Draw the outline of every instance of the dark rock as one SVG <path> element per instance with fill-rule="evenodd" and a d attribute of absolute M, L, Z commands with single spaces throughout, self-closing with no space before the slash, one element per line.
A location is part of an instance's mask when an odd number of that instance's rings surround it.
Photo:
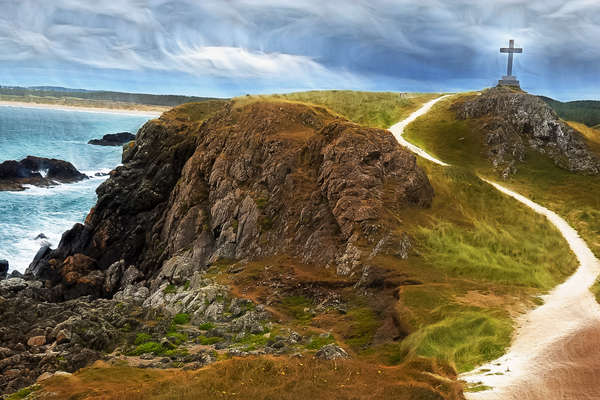
<path fill-rule="evenodd" d="M 24 275 L 19 272 L 20 271 L 14 270 L 7 276 L 7 279 L 12 278 L 24 278 Z"/>
<path fill-rule="evenodd" d="M 0 259 L 0 280 L 6 278 L 8 273 L 9 266 L 9 262 L 6 260 L 2 259 L 1 261 Z"/>
<path fill-rule="evenodd" d="M 26 274 L 30 274 L 36 277 L 42 276 L 43 274 L 42 267 L 45 265 L 41 261 L 51 250 L 50 245 L 42 245 L 34 257 L 32 261 L 26 271 Z"/>
<path fill-rule="evenodd" d="M 20 161 L 9 160 L 0 164 L 0 191 L 13 190 L 24 190 L 24 185 L 32 185 L 45 187 L 53 185 L 57 183 L 71 183 L 83 180 L 89 178 L 84 174 L 80 173 L 71 163 L 61 160 L 30 156 Z"/>
<path fill-rule="evenodd" d="M 41 233 L 37 235 L 34 239 L 35 240 L 48 239 L 48 237 L 43 233 Z"/>
<path fill-rule="evenodd" d="M 119 132 L 121 133 L 108 134 L 104 135 L 101 139 L 94 139 L 89 141 L 88 144 L 104 146 L 119 146 L 131 141 L 135 140 L 136 137 L 137 136 L 129 132 Z"/>
<path fill-rule="evenodd" d="M 343 358 L 349 358 L 348 354 L 345 350 L 338 346 L 334 344 L 329 344 L 322 347 L 316 352 L 315 357 L 321 359 L 327 360 L 331 360 Z"/>

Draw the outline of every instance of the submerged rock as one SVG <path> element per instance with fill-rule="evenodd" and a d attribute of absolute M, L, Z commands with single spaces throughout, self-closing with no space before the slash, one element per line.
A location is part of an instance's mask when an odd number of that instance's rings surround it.
<path fill-rule="evenodd" d="M 135 139 L 137 137 L 133 133 L 127 132 L 119 132 L 121 133 L 108 134 L 104 135 L 101 139 L 94 139 L 89 141 L 88 144 L 94 145 L 107 146 L 120 146 Z"/>
<path fill-rule="evenodd" d="M 20 161 L 9 160 L 0 164 L 0 191 L 6 191 L 10 190 L 15 191 L 25 190 L 24 185 L 31 185 L 44 187 L 54 185 L 58 183 L 71 183 L 80 181 L 88 178 L 87 175 L 80 173 L 71 163 L 61 160 L 30 156 Z"/>

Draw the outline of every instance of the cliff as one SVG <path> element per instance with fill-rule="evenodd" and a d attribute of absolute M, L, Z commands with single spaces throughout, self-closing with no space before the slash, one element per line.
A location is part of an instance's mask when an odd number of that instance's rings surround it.
<path fill-rule="evenodd" d="M 51 282 L 56 298 L 71 298 L 86 294 L 110 297 L 119 287 L 121 272 L 116 264 L 122 259 L 125 265 L 133 265 L 141 272 L 137 280 L 153 291 L 166 282 L 177 284 L 222 259 L 253 259 L 281 254 L 290 255 L 305 263 L 334 267 L 339 275 L 359 279 L 362 261 L 383 238 L 391 247 L 400 248 L 405 239 L 391 228 L 387 212 L 409 206 L 427 207 L 431 203 L 433 192 L 426 176 L 416 165 L 415 157 L 400 147 L 389 132 L 360 126 L 334 116 L 322 108 L 290 103 L 258 102 L 243 106 L 230 104 L 207 120 L 199 121 L 189 111 L 165 113 L 160 119 L 148 122 L 140 131 L 135 142 L 123 152 L 123 162 L 98 189 L 98 201 L 83 224 L 78 224 L 65 233 L 57 249 L 40 254 L 30 267 L 29 274 Z"/>

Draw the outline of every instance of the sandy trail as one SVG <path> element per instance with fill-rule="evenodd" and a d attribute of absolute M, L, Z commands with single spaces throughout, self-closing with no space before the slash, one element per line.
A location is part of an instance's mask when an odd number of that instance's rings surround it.
<path fill-rule="evenodd" d="M 462 376 L 465 381 L 488 386 L 494 389 L 467 394 L 468 399 L 483 400 L 509 400 L 600 399 L 600 307 L 589 290 L 600 272 L 600 262 L 574 229 L 563 219 L 553 212 L 516 193 L 493 182 L 483 179 L 489 184 L 546 217 L 561 233 L 578 259 L 580 265 L 572 276 L 543 297 L 543 305 L 526 313 L 517 320 L 517 329 L 510 348 L 505 355 Z M 408 124 L 427 112 L 441 97 L 424 104 L 417 112 L 389 129 L 399 142 L 421 156 L 440 165 L 448 165 L 406 141 L 402 136 L 404 129 Z"/>

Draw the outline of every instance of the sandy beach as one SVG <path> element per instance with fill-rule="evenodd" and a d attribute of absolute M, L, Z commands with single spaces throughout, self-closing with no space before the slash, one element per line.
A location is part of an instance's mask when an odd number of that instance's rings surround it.
<path fill-rule="evenodd" d="M 80 106 L 62 105 L 45 103 L 41 103 L 10 101 L 0 101 L 0 107 L 36 108 L 37 109 L 52 109 L 56 110 L 95 113 L 122 114 L 120 115 L 132 115 L 147 116 L 153 118 L 159 117 L 163 111 L 144 110 L 136 109 L 103 108 L 99 107 L 88 107 Z M 166 111 L 169 108 L 165 108 Z"/>

